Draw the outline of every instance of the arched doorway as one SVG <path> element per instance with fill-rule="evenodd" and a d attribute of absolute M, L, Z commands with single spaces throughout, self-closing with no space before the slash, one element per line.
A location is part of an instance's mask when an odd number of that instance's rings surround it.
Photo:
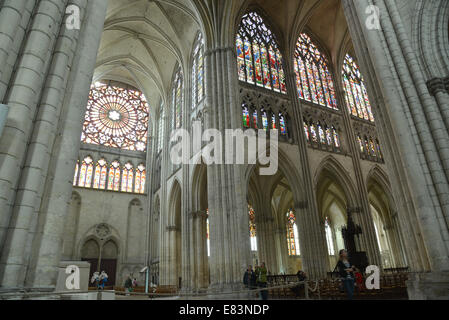
<path fill-rule="evenodd" d="M 117 265 L 118 251 L 118 247 L 115 242 L 111 239 L 105 241 L 95 238 L 91 238 L 85 242 L 81 250 L 81 261 L 85 261 L 90 263 L 90 267 L 89 284 L 91 286 L 90 280 L 94 272 L 98 272 L 105 271 L 108 275 L 108 281 L 107 286 L 115 286 L 116 284 Z"/>
<path fill-rule="evenodd" d="M 297 206 L 298 201 L 295 197 L 295 191 L 298 195 L 298 186 L 291 184 L 293 173 L 288 177 L 284 174 L 284 170 L 280 169 L 274 176 L 263 176 L 259 175 L 259 167 L 255 166 L 251 172 L 249 178 L 247 199 L 248 203 L 248 233 L 251 245 L 252 262 L 255 266 L 265 261 L 268 270 L 272 274 L 296 274 L 298 270 L 303 270 L 303 264 L 300 246 L 303 239 L 303 227 Z"/>
<path fill-rule="evenodd" d="M 326 169 L 324 169 L 320 174 L 317 185 L 317 205 L 320 216 L 321 224 L 326 236 L 326 241 L 329 265 L 329 271 L 333 270 L 338 260 L 338 253 L 341 249 L 345 249 L 344 240 L 342 234 L 342 229 L 347 223 L 347 208 L 349 207 L 346 192 L 334 173 Z"/>
<path fill-rule="evenodd" d="M 182 227 L 181 204 L 181 188 L 177 179 L 174 183 L 171 194 L 169 205 L 170 222 L 171 224 L 167 229 L 169 233 L 170 252 L 169 253 L 169 267 L 170 271 L 169 278 L 170 285 L 175 285 L 180 289 L 182 286 Z"/>
<path fill-rule="evenodd" d="M 406 260 L 399 231 L 399 227 L 397 219 L 394 214 L 394 210 L 392 207 L 391 193 L 385 190 L 386 187 L 374 177 L 370 177 L 368 180 L 368 194 L 370 205 L 371 214 L 374 224 L 377 242 L 381 256 L 383 269 L 406 267 Z"/>

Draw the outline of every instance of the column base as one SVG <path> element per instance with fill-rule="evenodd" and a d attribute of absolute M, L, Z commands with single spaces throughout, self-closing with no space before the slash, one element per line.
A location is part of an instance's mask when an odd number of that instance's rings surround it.
<path fill-rule="evenodd" d="M 430 273 L 411 273 L 407 282 L 406 281 L 408 294 L 410 300 L 449 300 L 449 272 L 432 272 Z"/>

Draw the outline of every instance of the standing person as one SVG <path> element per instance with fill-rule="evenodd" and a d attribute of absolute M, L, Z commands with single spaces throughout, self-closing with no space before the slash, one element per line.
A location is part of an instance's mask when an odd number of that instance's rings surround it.
<path fill-rule="evenodd" d="M 250 289 L 251 285 L 251 279 L 254 272 L 252 269 L 252 268 L 251 264 L 247 269 L 244 274 L 243 282 L 246 288 Z"/>
<path fill-rule="evenodd" d="M 257 281 L 260 288 L 267 288 L 267 276 L 268 272 L 264 262 L 263 262 L 259 268 L 258 270 L 257 277 Z M 268 300 L 268 290 L 261 290 L 260 295 L 261 293 L 261 299 L 264 300 Z"/>
<path fill-rule="evenodd" d="M 347 295 L 348 300 L 352 300 L 354 293 L 354 275 L 355 267 L 350 264 L 348 257 L 347 251 L 343 249 L 339 253 L 339 260 L 337 264 L 338 273 L 341 278 L 343 285 L 343 287 Z"/>
<path fill-rule="evenodd" d="M 108 276 L 106 272 L 104 271 L 102 271 L 100 275 L 100 285 L 102 290 L 104 290 L 104 288 L 108 280 Z"/>
<path fill-rule="evenodd" d="M 300 269 L 297 273 L 298 281 L 299 282 L 298 285 L 292 288 L 292 291 L 295 293 L 296 297 L 300 297 L 304 290 L 305 290 L 305 286 L 303 282 L 305 282 L 307 279 L 306 273 L 301 270 Z"/>
<path fill-rule="evenodd" d="M 136 288 L 138 286 L 137 279 L 135 278 L 133 278 L 132 283 L 133 288 Z"/>
<path fill-rule="evenodd" d="M 355 283 L 357 288 L 357 292 L 359 292 L 359 293 L 364 291 L 364 279 L 362 274 L 359 269 L 356 268 L 355 271 L 354 275 L 355 277 Z"/>
<path fill-rule="evenodd" d="M 129 294 L 132 290 L 132 280 L 130 275 L 128 275 L 124 285 L 125 289 L 126 295 L 129 296 Z"/>
<path fill-rule="evenodd" d="M 100 275 L 98 271 L 97 271 L 95 272 L 94 272 L 92 276 L 91 281 L 92 285 L 94 282 L 97 289 L 98 290 L 99 290 L 100 284 Z"/>
<path fill-rule="evenodd" d="M 250 265 L 245 272 L 243 280 L 243 282 L 245 286 L 248 290 L 248 297 L 250 300 L 251 296 L 251 290 L 255 289 L 255 284 L 256 278 L 255 273 L 252 269 L 252 266 Z"/>

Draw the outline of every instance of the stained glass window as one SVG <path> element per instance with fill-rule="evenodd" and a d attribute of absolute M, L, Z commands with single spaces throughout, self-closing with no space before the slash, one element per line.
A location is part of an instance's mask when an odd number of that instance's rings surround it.
<path fill-rule="evenodd" d="M 342 73 L 343 85 L 345 93 L 345 100 L 349 110 L 350 114 L 356 117 L 374 122 L 371 106 L 363 78 L 354 58 L 347 54 L 344 61 L 343 66 Z"/>
<path fill-rule="evenodd" d="M 133 151 L 146 151 L 147 143 L 147 136 L 149 116 L 149 106 L 146 99 L 142 93 L 133 89 L 127 89 L 120 87 L 97 83 L 91 87 L 83 128 L 81 139 L 83 143 L 99 145 Z"/>
<path fill-rule="evenodd" d="M 83 160 L 79 176 L 79 181 L 78 186 L 81 187 L 90 188 L 92 183 L 93 171 L 93 162 L 92 158 L 89 156 Z"/>
<path fill-rule="evenodd" d="M 363 144 L 362 139 L 359 135 L 357 138 L 358 144 L 359 144 L 361 153 L 364 153 L 364 146 Z"/>
<path fill-rule="evenodd" d="M 207 232 L 206 230 L 207 242 L 207 252 L 209 258 L 210 256 L 210 233 L 209 216 L 209 211 L 207 208 L 207 217 L 206 224 Z"/>
<path fill-rule="evenodd" d="M 146 173 L 145 166 L 144 164 L 140 164 L 137 168 L 136 171 L 136 175 L 134 192 L 142 194 L 145 193 Z"/>
<path fill-rule="evenodd" d="M 290 210 L 287 214 L 287 236 L 288 250 L 288 254 L 291 256 L 299 256 L 300 254 L 299 241 L 299 236 L 296 222 L 296 218 L 294 212 Z"/>
<path fill-rule="evenodd" d="M 130 162 L 126 163 L 124 167 L 123 166 L 122 176 L 121 191 L 124 192 L 133 192 L 133 185 L 134 171 L 133 166 Z"/>
<path fill-rule="evenodd" d="M 335 91 L 331 73 L 328 68 L 328 62 L 325 56 L 320 51 L 308 35 L 303 33 L 299 38 L 296 47 L 294 66 L 296 74 L 296 82 L 299 98 L 311 102 L 337 110 L 338 109 Z"/>
<path fill-rule="evenodd" d="M 105 159 L 101 159 L 97 162 L 95 170 L 94 183 L 93 188 L 96 189 L 100 189 L 104 190 L 106 186 L 107 174 L 107 163 Z"/>
<path fill-rule="evenodd" d="M 262 116 L 262 125 L 264 130 L 268 130 L 268 121 L 267 112 L 262 108 L 261 112 Z"/>
<path fill-rule="evenodd" d="M 322 127 L 320 123 L 319 122 L 318 126 L 319 142 L 322 144 L 326 144 L 326 138 L 323 127 Z"/>
<path fill-rule="evenodd" d="M 172 116 L 172 128 L 177 129 L 181 128 L 182 124 L 182 111 L 183 95 L 182 93 L 183 89 L 182 72 L 180 68 L 176 73 L 175 78 L 173 85 L 172 100 L 173 111 Z"/>
<path fill-rule="evenodd" d="M 120 163 L 117 161 L 113 161 L 111 165 L 109 170 L 108 181 L 108 190 L 115 191 L 120 191 L 120 173 L 121 175 L 120 168 Z"/>
<path fill-rule="evenodd" d="M 78 182 L 79 166 L 79 160 L 77 160 L 76 164 L 74 177 L 73 181 L 73 185 L 76 186 Z"/>
<path fill-rule="evenodd" d="M 161 104 L 160 111 L 160 117 L 158 131 L 158 150 L 159 152 L 162 151 L 164 145 L 164 141 L 165 123 L 165 109 L 163 104 Z"/>
<path fill-rule="evenodd" d="M 374 158 L 375 156 L 376 158 L 377 154 L 376 148 L 374 142 L 372 138 L 370 138 L 370 142 L 369 140 L 371 154 Z"/>
<path fill-rule="evenodd" d="M 280 113 L 279 116 L 280 129 L 281 133 L 282 136 L 286 136 L 288 133 L 286 123 L 284 116 Z"/>
<path fill-rule="evenodd" d="M 243 126 L 246 128 L 250 128 L 250 116 L 248 107 L 245 103 L 242 105 L 243 111 Z"/>
<path fill-rule="evenodd" d="M 252 206 L 248 205 L 249 223 L 250 232 L 251 248 L 252 251 L 257 251 L 257 242 L 256 229 L 255 212 Z"/>
<path fill-rule="evenodd" d="M 334 146 L 337 148 L 340 148 L 341 145 L 340 138 L 338 131 L 333 127 L 332 130 L 334 142 Z"/>
<path fill-rule="evenodd" d="M 310 133 L 312 142 L 318 143 L 316 142 L 318 142 L 318 138 L 317 133 L 315 127 L 316 126 L 312 123 L 310 126 Z"/>
<path fill-rule="evenodd" d="M 307 141 L 311 140 L 310 139 L 309 131 L 309 127 L 306 121 L 303 122 L 304 131 L 306 138 Z"/>
<path fill-rule="evenodd" d="M 325 223 L 325 231 L 327 243 L 328 251 L 329 255 L 334 256 L 335 254 L 335 250 L 333 238 L 332 230 L 330 226 L 329 220 L 326 216 Z"/>
<path fill-rule="evenodd" d="M 327 144 L 330 146 L 333 146 L 333 136 L 330 128 L 326 127 L 325 130 Z"/>
<path fill-rule="evenodd" d="M 192 109 L 195 109 L 199 103 L 203 100 L 204 96 L 204 43 L 203 38 L 201 33 L 200 33 L 195 43 L 193 54 L 192 79 Z"/>
<path fill-rule="evenodd" d="M 377 154 L 380 159 L 383 159 L 383 155 L 381 150 L 379 141 L 376 138 L 376 144 Z"/>
<path fill-rule="evenodd" d="M 282 55 L 279 50 L 275 36 L 269 28 L 265 24 L 262 18 L 256 12 L 251 12 L 243 16 L 236 39 L 237 60 L 239 80 L 278 92 L 287 93 L 286 86 L 285 73 L 283 69 Z"/>

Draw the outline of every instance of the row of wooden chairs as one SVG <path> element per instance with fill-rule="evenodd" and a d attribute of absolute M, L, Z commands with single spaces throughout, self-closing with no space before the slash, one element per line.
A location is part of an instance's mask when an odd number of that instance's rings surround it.
<path fill-rule="evenodd" d="M 408 278 L 408 273 L 404 272 L 383 273 L 380 279 L 380 290 L 366 290 L 364 280 L 361 288 L 356 286 L 354 298 L 359 299 L 407 299 L 407 291 L 406 282 Z M 298 277 L 295 275 L 274 275 L 268 277 L 268 290 L 270 298 L 275 299 L 305 299 L 304 285 L 292 285 L 298 282 Z M 345 299 L 346 295 L 343 289 L 340 279 L 325 279 L 318 282 L 318 289 L 314 292 L 309 292 L 309 298 L 314 299 L 325 299 L 336 300 Z M 313 288 L 315 285 L 315 281 L 308 284 Z"/>
<path fill-rule="evenodd" d="M 381 300 L 388 299 L 407 299 L 407 291 L 406 282 L 408 278 L 408 273 L 399 273 L 395 274 L 385 274 L 380 277 L 380 290 L 367 290 L 363 282 L 362 288 L 356 287 L 354 297 L 356 299 L 377 299 Z M 339 279 L 333 280 L 328 279 L 319 281 L 319 296 L 317 292 L 310 295 L 314 298 L 329 299 L 333 300 L 337 299 L 345 299 L 346 295 L 342 287 L 341 280 Z"/>

